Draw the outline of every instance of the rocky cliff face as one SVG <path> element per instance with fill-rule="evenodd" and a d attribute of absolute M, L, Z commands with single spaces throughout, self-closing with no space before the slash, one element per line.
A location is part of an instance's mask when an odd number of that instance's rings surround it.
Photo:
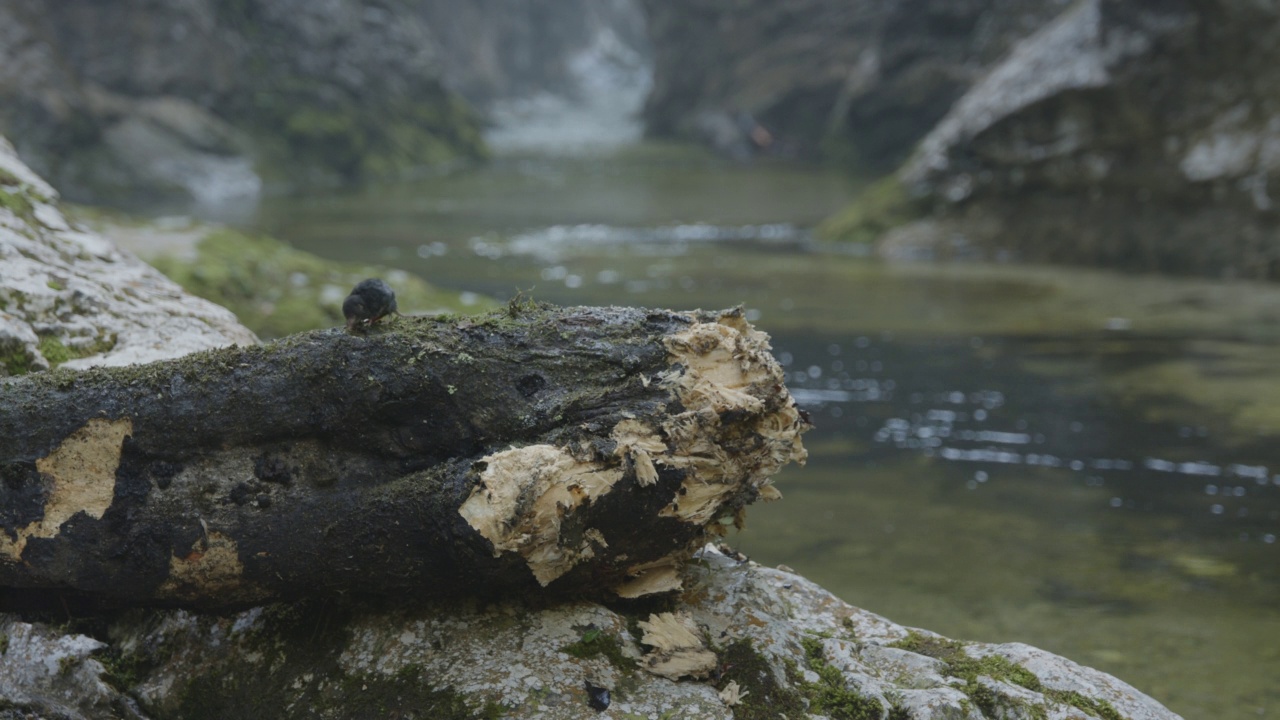
<path fill-rule="evenodd" d="M 211 203 L 257 194 L 264 177 L 268 182 L 332 182 L 393 176 L 411 168 L 482 153 L 476 118 L 460 99 L 445 88 L 433 52 L 437 46 L 422 19 L 403 6 L 360 0 L 326 2 L 249 0 L 235 3 L 130 0 L 109 5 L 81 0 L 50 5 L 36 0 L 5 0 L 0 3 L 0 128 L 15 139 L 21 154 L 74 198 L 110 200 L 139 191 L 151 196 L 191 196 Z"/>
<path fill-rule="evenodd" d="M 859 168 L 873 172 L 894 167 L 980 75 L 1014 43 L 1060 12 L 1067 0 L 893 0 L 889 2 L 822 0 L 780 3 L 757 0 L 729 3 L 712 0 L 644 0 L 655 56 L 655 84 L 644 113 L 651 134 L 701 139 L 735 155 L 778 151 L 809 156 L 836 153 Z"/>
<path fill-rule="evenodd" d="M 1280 279 L 1280 220 L 1275 193 L 1280 165 L 1280 46 L 1280 9 L 1254 0 L 1181 0 L 1170 2 L 1015 0 L 761 3 L 645 1 L 657 56 L 655 88 L 645 112 L 652 134 L 697 137 L 739 156 L 780 150 L 834 159 L 865 175 L 903 168 L 897 179 L 879 185 L 828 226 L 831 235 L 876 240 L 890 256 L 933 257 L 959 253 L 1181 273 Z"/>
<path fill-rule="evenodd" d="M 651 65 L 643 15 L 637 0 L 420 0 L 415 6 L 438 42 L 440 62 L 446 83 L 472 102 L 486 119 L 486 139 L 495 153 L 528 151 L 567 154 L 597 151 L 635 142 L 642 134 L 637 114 L 651 83 Z"/>
<path fill-rule="evenodd" d="M 502 103 L 540 101 L 579 103 L 596 98 L 616 73 L 648 76 L 643 18 L 634 0 L 517 0 L 378 2 L 374 0 L 307 1 L 128 0 L 108 6 L 88 0 L 50 4 L 32 0 L 0 0 L 0 131 L 13 138 L 23 156 L 74 199 L 105 201 L 191 197 L 208 205 L 257 196 L 263 185 L 322 184 L 400 177 L 420 167 L 483 156 L 482 114 L 520 123 Z"/>
<path fill-rule="evenodd" d="M 1138 270 L 1280 279 L 1280 240 L 1277 187 L 1280 181 L 1280 10 L 1272 4 L 1235 0 L 1200 2 L 1132 2 L 1085 0 L 1021 42 L 982 77 L 929 134 L 899 176 L 907 191 L 939 220 L 932 231 L 987 250 L 1000 250 L 1025 259 L 1101 264 Z"/>

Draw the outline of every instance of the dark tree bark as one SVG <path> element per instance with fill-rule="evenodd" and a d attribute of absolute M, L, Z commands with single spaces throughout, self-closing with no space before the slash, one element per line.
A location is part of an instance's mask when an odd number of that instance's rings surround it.
<path fill-rule="evenodd" d="M 0 606 L 49 591 L 108 604 L 237 605 L 317 593 L 445 595 L 520 592 L 635 596 L 678 588 L 678 568 L 694 549 L 740 517 L 746 503 L 778 496 L 768 479 L 782 464 L 805 457 L 798 435 L 807 427 L 787 392 L 764 335 L 751 329 L 736 311 L 710 314 L 615 308 L 557 308 L 527 304 L 481 318 L 401 318 L 360 336 L 329 329 L 297 335 L 272 344 L 210 351 L 147 365 L 31 375 L 0 383 Z"/>

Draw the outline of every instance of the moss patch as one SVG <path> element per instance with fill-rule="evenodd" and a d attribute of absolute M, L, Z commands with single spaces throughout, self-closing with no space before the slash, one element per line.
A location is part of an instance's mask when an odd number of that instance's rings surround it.
<path fill-rule="evenodd" d="M 53 368 L 73 358 L 73 354 L 69 348 L 60 340 L 56 337 L 51 336 L 41 337 L 38 347 L 40 353 L 49 363 Z"/>
<path fill-rule="evenodd" d="M 964 680 L 965 684 L 961 689 L 986 716 L 1001 717 L 1011 704 L 1016 704 L 1019 710 L 1037 720 L 1048 717 L 1048 709 L 1042 705 L 1027 705 L 1000 694 L 977 680 L 982 676 L 1016 685 L 1041 694 L 1052 702 L 1071 706 L 1104 720 L 1127 720 L 1124 716 L 1106 701 L 1086 697 L 1076 692 L 1046 688 L 1033 672 L 997 654 L 975 659 L 964 651 L 965 643 L 953 640 L 925 635 L 914 631 L 905 638 L 889 645 L 943 661 L 946 665 L 944 672 L 948 675 Z"/>
<path fill-rule="evenodd" d="M 34 205 L 24 193 L 0 189 L 0 207 L 9 210 L 29 225 L 35 223 L 34 212 Z"/>
<path fill-rule="evenodd" d="M 411 101 L 400 98 L 371 107 L 366 97 L 298 103 L 296 97 L 311 92 L 306 83 L 302 89 L 292 93 L 259 93 L 252 109 L 247 109 L 260 152 L 259 170 L 269 181 L 308 185 L 403 179 L 419 168 L 438 166 L 462 160 L 477 160 L 487 157 L 478 116 L 461 98 L 438 87 L 435 96 Z M 284 78 L 279 81 L 291 86 L 300 81 Z"/>
<path fill-rule="evenodd" d="M 741 639 L 717 651 L 723 672 L 716 687 L 721 690 L 731 681 L 736 682 L 743 695 L 740 703 L 732 708 L 735 720 L 770 720 L 781 717 L 804 717 L 806 712 L 806 698 L 797 690 L 779 683 L 768 661 L 755 648 L 750 639 Z"/>
<path fill-rule="evenodd" d="M 807 667 L 818 675 L 819 681 L 802 683 L 803 690 L 810 702 L 810 712 L 828 715 L 836 720 L 880 720 L 884 711 L 882 703 L 873 697 L 869 697 L 848 688 L 842 672 L 824 660 L 822 639 L 815 637 L 808 637 L 800 640 L 805 652 Z"/>
<path fill-rule="evenodd" d="M 637 662 L 623 653 L 623 646 L 618 638 L 599 629 L 591 629 L 584 633 L 580 640 L 562 647 L 561 651 L 574 657 L 585 659 L 604 656 L 615 667 L 625 672 L 630 672 L 636 669 Z"/>
<path fill-rule="evenodd" d="M 905 189 L 895 176 L 889 175 L 866 187 L 847 207 L 822 223 L 817 230 L 819 236 L 826 239 L 862 243 L 873 243 L 887 231 L 923 215 L 922 209 L 909 198 Z"/>
<path fill-rule="evenodd" d="M 399 308 L 406 314 L 428 311 L 479 312 L 497 305 L 484 297 L 467 306 L 458 293 L 439 290 L 410 275 L 380 267 L 338 263 L 295 249 L 280 241 L 264 236 L 253 237 L 230 230 L 219 230 L 208 235 L 198 244 L 196 261 L 188 262 L 170 257 L 157 258 L 153 265 L 192 293 L 228 308 L 247 326 L 263 338 L 275 338 L 306 330 L 341 325 L 344 321 L 341 310 L 341 302 L 356 283 L 367 277 L 386 277 L 396 290 Z"/>
<path fill-rule="evenodd" d="M 62 339 L 51 335 L 40 336 L 38 347 L 38 351 L 53 369 L 70 360 L 86 357 L 108 351 L 115 345 L 114 337 L 100 339 L 84 344 L 67 345 Z M 0 365 L 6 374 L 12 376 L 27 374 L 35 369 L 24 347 L 15 345 L 5 349 L 0 349 Z"/>
<path fill-rule="evenodd" d="M 23 375 L 29 373 L 32 369 L 31 364 L 31 360 L 28 356 L 24 347 L 19 346 L 9 349 L 0 356 L 0 367 L 3 367 L 5 374 L 9 376 Z"/>

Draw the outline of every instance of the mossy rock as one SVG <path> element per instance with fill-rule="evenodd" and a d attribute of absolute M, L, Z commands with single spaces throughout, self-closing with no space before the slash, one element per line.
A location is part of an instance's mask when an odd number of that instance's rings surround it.
<path fill-rule="evenodd" d="M 911 199 L 906 189 L 895 175 L 889 175 L 869 185 L 845 208 L 822 223 L 817 230 L 818 235 L 824 239 L 871 244 L 889 230 L 921 217 L 926 213 L 919 203 Z"/>
<path fill-rule="evenodd" d="M 1004 657 L 994 654 L 975 657 L 964 651 L 966 643 L 912 631 L 906 638 L 889 645 L 940 660 L 945 663 L 944 674 L 964 681 L 964 686 L 958 686 L 987 717 L 1017 716 L 1038 719 L 1048 717 L 1048 708 L 1043 705 L 1025 703 L 1000 695 L 978 680 L 983 677 L 1021 687 L 1043 695 L 1045 699 L 1063 706 L 1070 706 L 1103 720 L 1128 720 L 1105 700 L 1087 697 L 1077 692 L 1046 688 L 1036 674 Z"/>
<path fill-rule="evenodd" d="M 341 325 L 344 321 L 340 306 L 348 292 L 358 281 L 370 277 L 383 277 L 395 288 L 400 312 L 407 314 L 430 312 L 482 312 L 498 306 L 489 298 L 439 289 L 403 271 L 378 266 L 333 262 L 294 248 L 274 238 L 249 235 L 226 229 L 212 232 L 196 245 L 197 258 L 191 262 L 166 255 L 155 259 L 152 264 L 191 293 L 231 309 L 242 323 L 266 340 L 306 330 Z"/>
<path fill-rule="evenodd" d="M 443 91 L 436 96 L 412 103 L 395 103 L 383 108 L 368 107 L 353 101 L 331 105 L 283 105 L 271 100 L 260 104 L 247 124 L 260 130 L 252 131 L 258 148 L 257 171 L 271 183 L 322 185 L 403 179 L 424 168 L 440 167 L 462 162 L 482 160 L 488 156 L 477 113 L 458 96 Z"/>

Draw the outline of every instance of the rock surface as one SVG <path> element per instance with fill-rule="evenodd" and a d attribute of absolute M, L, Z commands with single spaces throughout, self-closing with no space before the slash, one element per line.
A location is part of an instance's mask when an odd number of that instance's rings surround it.
<path fill-rule="evenodd" d="M 118 201 L 188 198 L 215 204 L 255 197 L 264 183 L 329 182 L 392 177 L 414 168 L 483 153 L 476 118 L 460 99 L 444 87 L 434 51 L 438 46 L 421 18 L 404 5 L 359 0 L 220 3 L 207 0 L 128 1 L 107 7 L 89 0 L 49 4 L 33 0 L 0 1 L 0 131 L 16 139 L 22 156 L 75 200 Z"/>
<path fill-rule="evenodd" d="M 438 56 L 444 82 L 482 110 L 499 101 L 527 99 L 541 92 L 576 97 L 593 89 L 584 86 L 580 67 L 584 53 L 609 53 L 600 43 L 642 51 L 646 48 L 645 23 L 638 3 L 633 0 L 432 0 L 415 3 L 415 10 L 440 48 Z"/>
<path fill-rule="evenodd" d="M 478 110 L 500 125 L 521 128 L 547 104 L 578 106 L 614 102 L 615 86 L 649 81 L 643 18 L 635 0 L 422 0 L 412 3 L 386 3 L 375 0 L 216 2 L 212 0 L 129 0 L 105 9 L 91 0 L 50 4 L 32 0 L 0 0 L 0 131 L 17 140 L 22 156 L 73 200 L 128 203 L 189 199 L 216 207 L 251 201 L 267 186 L 396 178 L 430 166 L 484 155 Z"/>
<path fill-rule="evenodd" d="M 794 573 L 762 567 L 708 546 L 687 579 L 687 592 L 661 612 L 578 603 L 539 609 L 513 601 L 491 605 L 419 605 L 402 598 L 393 610 L 320 603 L 256 608 L 224 617 L 177 611 L 134 612 L 115 619 L 97 633 L 107 643 L 82 635 L 57 636 L 11 616 L 0 622 L 0 637 L 12 638 L 0 660 L 0 700 L 45 712 L 57 707 L 66 717 L 111 718 L 113 708 L 130 707 L 141 717 L 365 717 L 495 717 L 572 719 L 592 716 L 608 701 L 603 717 L 792 718 L 849 717 L 924 720 L 1004 718 L 1171 720 L 1179 717 L 1120 680 L 1022 644 L 961 643 L 900 625 L 849 605 Z M 687 640 L 674 652 L 670 628 Z M 68 667 L 55 679 L 49 667 Z M 89 653 L 99 652 L 109 670 Z"/>
<path fill-rule="evenodd" d="M 884 171 L 899 163 L 967 88 L 1016 41 L 1037 29 L 1068 5 L 1067 0 L 895 0 L 888 2 L 825 0 L 779 3 L 762 0 L 728 3 L 711 0 L 643 0 L 655 57 L 654 88 L 644 112 L 650 134 L 701 139 L 735 156 L 778 151 L 809 156 L 836 153 L 865 171 Z"/>
<path fill-rule="evenodd" d="M 1280 237 L 1275 192 L 1280 174 L 1280 52 L 1274 40 L 1280 30 L 1280 10 L 1273 5 L 1239 0 L 1187 3 L 1089 0 L 1077 3 L 1017 46 L 984 74 L 933 129 L 899 175 L 907 190 L 945 220 L 940 233 L 1027 259 L 1094 263 L 1140 270 L 1280 279 Z"/>
<path fill-rule="evenodd" d="M 831 158 L 866 176 L 902 169 L 887 213 L 883 188 L 829 225 L 830 234 L 858 241 L 883 237 L 882 249 L 889 258 L 977 256 L 1099 265 L 1135 270 L 1262 279 L 1280 279 L 1280 210 L 1275 189 L 1280 181 L 1280 14 L 1274 3 L 1239 0 L 1197 2 L 1012 0 L 776 3 L 644 0 L 656 54 L 655 86 L 644 114 L 651 134 L 699 138 L 740 157 L 779 150 Z M 914 218 L 925 221 L 885 236 L 896 224 Z"/>
<path fill-rule="evenodd" d="M 171 357 L 203 349 L 258 341 L 228 310 L 190 295 L 149 266 L 99 236 L 69 224 L 57 205 L 57 192 L 19 160 L 9 142 L 0 137 L 0 376 L 45 369 L 53 365 L 80 368 L 95 365 L 122 365 Z"/>

